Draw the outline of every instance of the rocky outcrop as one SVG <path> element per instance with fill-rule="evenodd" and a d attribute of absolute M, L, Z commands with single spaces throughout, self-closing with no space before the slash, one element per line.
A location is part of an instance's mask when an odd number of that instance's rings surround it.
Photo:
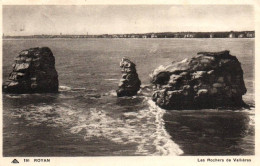
<path fill-rule="evenodd" d="M 57 72 L 55 68 L 55 59 L 51 50 L 47 47 L 39 47 L 35 48 L 31 48 L 26 50 L 21 51 L 19 55 L 15 58 L 15 62 L 13 65 L 13 70 L 9 76 L 9 80 L 3 84 L 3 92 L 12 93 L 35 93 L 54 92 L 58 92 L 58 87 L 59 85 L 58 80 L 58 76 Z"/>
<path fill-rule="evenodd" d="M 137 94 L 137 93 L 140 89 L 141 82 L 138 77 L 138 75 L 136 71 L 135 64 L 129 60 L 125 58 L 124 57 L 120 63 L 120 67 L 122 68 L 122 79 L 121 79 L 119 84 L 119 88 L 116 92 L 118 97 L 127 96 L 133 96 Z"/>
<path fill-rule="evenodd" d="M 186 59 L 180 62 L 169 64 L 171 65 L 165 67 L 161 66 L 153 71 L 151 75 L 151 81 L 156 87 L 152 98 L 160 107 L 168 109 L 188 109 L 205 108 L 228 107 L 240 107 L 244 105 L 242 97 L 247 91 L 243 79 L 243 71 L 240 63 L 236 57 L 229 54 L 229 51 L 224 51 L 220 52 L 200 52 L 194 57 L 190 59 Z"/>

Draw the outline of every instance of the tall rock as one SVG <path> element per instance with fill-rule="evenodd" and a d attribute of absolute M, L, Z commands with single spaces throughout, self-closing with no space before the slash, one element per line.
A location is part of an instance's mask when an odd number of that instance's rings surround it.
<path fill-rule="evenodd" d="M 120 67 L 122 68 L 122 79 L 121 79 L 119 84 L 119 88 L 116 92 L 118 97 L 127 96 L 133 96 L 137 94 L 137 93 L 140 89 L 141 82 L 138 77 L 138 75 L 136 71 L 135 64 L 129 60 L 125 58 L 123 58 L 120 63 Z"/>
<path fill-rule="evenodd" d="M 151 75 L 151 81 L 156 87 L 155 91 L 152 98 L 160 107 L 168 109 L 188 109 L 205 108 L 228 107 L 240 107 L 244 105 L 242 97 L 247 91 L 243 79 L 243 71 L 240 63 L 236 57 L 229 54 L 229 51 L 224 51 L 220 52 L 200 52 L 194 57 L 190 59 L 185 59 L 181 62 L 173 63 L 165 67 L 161 66 L 153 71 Z"/>
<path fill-rule="evenodd" d="M 13 70 L 9 76 L 9 80 L 3 84 L 3 92 L 10 93 L 37 93 L 54 92 L 58 92 L 59 83 L 58 82 L 58 76 L 57 72 L 55 68 L 55 59 L 51 50 L 47 47 L 39 47 L 35 48 L 31 48 L 26 50 L 21 51 L 15 59 L 15 63 L 13 65 Z"/>

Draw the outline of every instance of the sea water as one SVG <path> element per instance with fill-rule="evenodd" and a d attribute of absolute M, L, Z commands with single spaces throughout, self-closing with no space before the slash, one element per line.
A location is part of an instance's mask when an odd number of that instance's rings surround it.
<path fill-rule="evenodd" d="M 211 39 L 29 39 L 3 40 L 3 80 L 7 80 L 8 76 L 12 69 L 13 60 L 21 50 L 33 47 L 46 46 L 52 50 L 56 60 L 56 67 L 59 77 L 59 94 L 3 94 L 3 156 L 125 156 L 148 155 L 254 155 L 254 138 L 255 134 L 254 111 L 254 39 Z M 149 79 L 149 75 L 156 67 L 194 56 L 199 51 L 220 51 L 228 49 L 241 63 L 244 73 L 244 80 L 248 91 L 243 98 L 246 103 L 250 105 L 251 109 L 227 110 L 214 109 L 200 110 L 164 110 L 155 105 L 151 99 L 152 91 Z M 117 98 L 115 93 L 121 76 L 119 63 L 123 57 L 127 57 L 137 65 L 137 71 L 142 82 L 142 87 L 137 96 Z"/>

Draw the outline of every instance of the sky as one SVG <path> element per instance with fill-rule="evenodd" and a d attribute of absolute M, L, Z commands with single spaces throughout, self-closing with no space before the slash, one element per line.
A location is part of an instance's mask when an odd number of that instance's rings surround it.
<path fill-rule="evenodd" d="M 16 6 L 3 6 L 3 33 L 6 35 L 27 35 L 50 34 L 98 34 L 112 34 L 135 33 L 162 32 L 178 32 L 189 31 L 196 32 L 225 31 L 232 31 L 254 30 L 254 10 L 253 6 L 247 5 L 123 5 L 105 6 L 101 5 L 71 6 L 36 5 L 32 6 L 18 5 Z"/>

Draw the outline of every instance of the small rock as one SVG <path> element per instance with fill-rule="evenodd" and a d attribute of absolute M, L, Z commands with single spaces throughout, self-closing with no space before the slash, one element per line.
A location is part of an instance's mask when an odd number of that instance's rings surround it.
<path fill-rule="evenodd" d="M 120 63 L 120 67 L 122 68 L 122 79 L 121 79 L 119 84 L 119 88 L 116 92 L 118 97 L 128 96 L 132 96 L 136 95 L 139 90 L 140 90 L 141 82 L 138 77 L 138 75 L 136 72 L 135 64 L 129 60 L 125 58 L 123 58 Z"/>

